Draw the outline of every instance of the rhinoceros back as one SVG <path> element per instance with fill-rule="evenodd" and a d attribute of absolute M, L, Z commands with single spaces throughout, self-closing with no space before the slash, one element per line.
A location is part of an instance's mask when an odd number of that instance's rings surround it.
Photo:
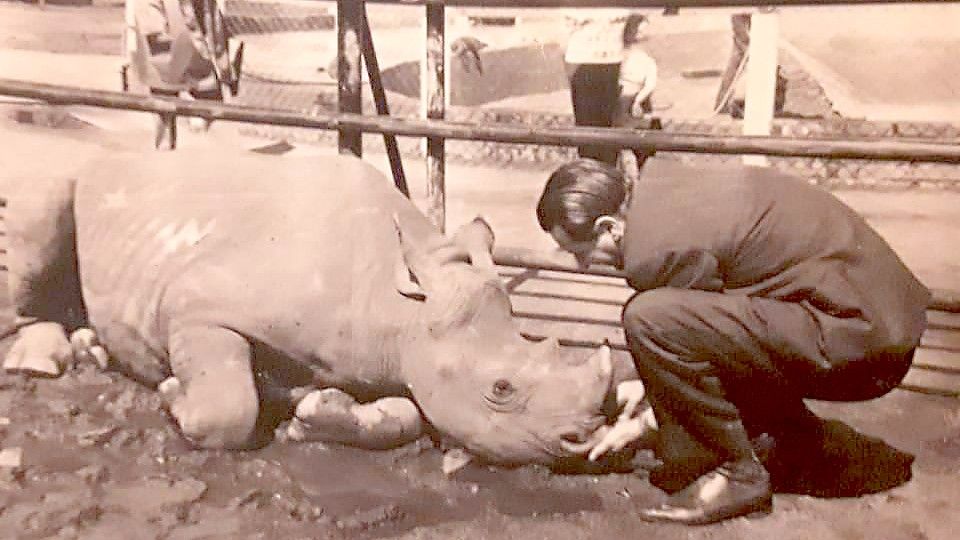
<path fill-rule="evenodd" d="M 322 363 L 324 368 L 347 378 L 375 379 L 382 368 L 375 360 L 385 353 L 376 347 L 396 329 L 370 320 L 373 311 L 402 309 L 411 302 L 395 294 L 390 277 L 399 247 L 391 216 L 397 212 L 414 234 L 426 235 L 431 225 L 377 170 L 359 160 L 347 157 L 284 157 L 255 154 L 221 154 L 181 151 L 109 160 L 89 170 L 79 181 L 76 205 L 79 265 L 90 320 L 111 350 L 163 365 L 172 320 L 229 327 L 305 363 Z"/>

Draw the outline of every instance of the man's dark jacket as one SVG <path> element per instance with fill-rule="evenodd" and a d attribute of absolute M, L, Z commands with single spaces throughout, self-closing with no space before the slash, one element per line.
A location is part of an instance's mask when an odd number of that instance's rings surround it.
<path fill-rule="evenodd" d="M 917 346 L 925 326 L 925 311 L 931 295 L 884 240 L 861 217 L 827 191 L 769 169 L 741 166 L 694 168 L 661 158 L 648 159 L 633 191 L 626 217 L 626 230 L 622 241 L 624 270 L 632 287 L 640 291 L 663 287 L 687 288 L 773 299 L 800 304 L 815 318 L 820 331 L 816 345 L 824 356 L 854 358 L 875 353 L 906 352 Z"/>

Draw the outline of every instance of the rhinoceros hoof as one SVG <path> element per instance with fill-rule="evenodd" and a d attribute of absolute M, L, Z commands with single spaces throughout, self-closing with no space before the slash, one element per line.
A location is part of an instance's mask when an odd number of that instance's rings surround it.
<path fill-rule="evenodd" d="M 157 390 L 164 402 L 169 407 L 182 393 L 182 384 L 178 378 L 174 377 L 168 377 L 157 386 Z"/>
<path fill-rule="evenodd" d="M 82 328 L 73 332 L 70 336 L 70 344 L 72 348 L 75 361 L 82 362 L 93 363 L 102 370 L 108 370 L 110 358 L 105 348 L 100 343 L 96 334 L 91 328 Z"/>
<path fill-rule="evenodd" d="M 337 389 L 330 388 L 310 393 L 298 404 L 294 418 L 287 427 L 286 436 L 289 440 L 332 442 L 372 449 L 382 449 L 395 447 L 413 441 L 422 434 L 423 423 L 419 410 L 411 400 L 399 397 L 385 397 L 369 403 L 359 404 L 349 395 Z"/>
<path fill-rule="evenodd" d="M 33 323 L 18 330 L 18 338 L 4 360 L 4 370 L 23 372 L 33 375 L 53 377 L 58 377 L 72 358 L 72 350 L 64 328 L 59 324 L 51 322 Z"/>
<path fill-rule="evenodd" d="M 224 393 L 217 387 L 194 383 L 184 383 L 177 377 L 168 377 L 157 386 L 157 390 L 166 406 L 178 424 L 182 435 L 194 445 L 203 448 L 217 448 L 240 449 L 250 448 L 254 443 L 253 436 L 259 409 L 255 394 L 252 400 L 246 399 L 244 395 L 236 392 Z"/>
<path fill-rule="evenodd" d="M 354 429 L 357 424 L 357 419 L 352 409 L 358 404 L 355 399 L 345 392 L 336 388 L 328 388 L 314 391 L 305 396 L 296 406 L 295 417 L 315 430 L 331 430 Z"/>

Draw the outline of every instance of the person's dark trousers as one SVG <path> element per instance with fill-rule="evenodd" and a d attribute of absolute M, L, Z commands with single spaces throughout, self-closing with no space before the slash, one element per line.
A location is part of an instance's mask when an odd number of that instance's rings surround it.
<path fill-rule="evenodd" d="M 615 64 L 566 64 L 571 90 L 571 97 L 576 125 L 594 127 L 611 127 L 614 121 L 619 98 L 620 88 L 619 83 L 620 63 Z M 592 145 L 584 145 L 577 148 L 581 158 L 592 158 L 616 166 L 619 155 L 619 149 L 615 147 Z"/>
<path fill-rule="evenodd" d="M 753 452 L 749 437 L 769 433 L 775 436 L 792 431 L 816 437 L 817 418 L 804 405 L 803 398 L 842 401 L 868 400 L 886 394 L 901 382 L 912 362 L 913 349 L 851 355 L 851 351 L 825 351 L 821 331 L 843 331 L 867 325 L 822 316 L 814 317 L 809 306 L 776 300 L 684 289 L 664 288 L 638 293 L 626 303 L 623 314 L 624 328 L 639 376 L 647 388 L 661 432 L 658 454 L 664 465 L 650 480 L 666 491 L 676 491 L 720 463 Z M 821 327 L 835 323 L 835 329 Z"/>

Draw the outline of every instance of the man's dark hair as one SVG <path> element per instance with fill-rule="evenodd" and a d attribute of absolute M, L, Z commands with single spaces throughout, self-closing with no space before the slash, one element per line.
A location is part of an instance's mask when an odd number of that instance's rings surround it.
<path fill-rule="evenodd" d="M 616 215 L 625 199 L 627 194 L 624 177 L 620 170 L 605 163 L 590 159 L 578 159 L 558 168 L 549 178 L 537 206 L 537 216 L 541 228 L 548 233 L 557 224 L 573 239 L 577 241 L 590 240 L 593 236 L 593 228 L 595 220 L 604 215 Z"/>

